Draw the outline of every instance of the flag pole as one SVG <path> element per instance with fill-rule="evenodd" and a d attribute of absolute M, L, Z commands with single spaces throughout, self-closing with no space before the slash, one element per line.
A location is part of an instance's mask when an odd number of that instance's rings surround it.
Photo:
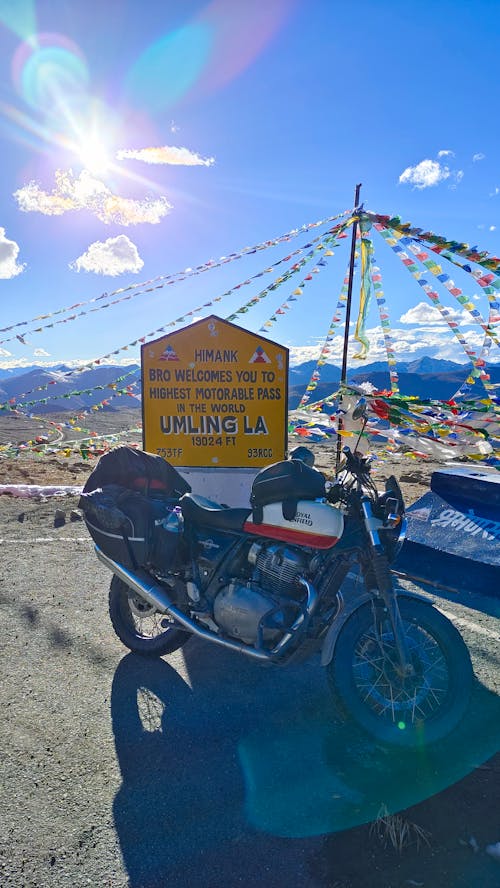
<path fill-rule="evenodd" d="M 343 353 L 340 385 L 345 384 L 347 376 L 347 364 L 350 318 L 355 257 L 358 222 L 356 215 L 352 227 L 352 235 L 350 259 L 348 285 L 346 309 L 345 325 Z M 338 471 L 341 457 L 342 439 L 341 433 L 343 425 L 341 417 L 339 413 L 338 424 L 336 465 Z M 361 182 L 355 186 L 354 210 L 358 210 Z M 342 394 L 338 402 L 341 403 Z"/>

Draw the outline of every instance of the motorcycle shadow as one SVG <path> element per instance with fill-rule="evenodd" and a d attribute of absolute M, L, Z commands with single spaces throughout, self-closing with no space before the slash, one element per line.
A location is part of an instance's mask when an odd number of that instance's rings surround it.
<path fill-rule="evenodd" d="M 129 653 L 119 664 L 113 680 L 111 710 L 116 749 L 123 781 L 114 801 L 114 818 L 131 887 L 170 884 L 231 884 L 230 874 L 252 872 L 253 885 L 270 883 L 269 860 L 278 853 L 281 879 L 288 864 L 293 885 L 293 868 L 303 850 L 303 839 L 341 830 L 375 819 L 383 803 L 392 812 L 410 806 L 455 782 L 496 752 L 500 713 L 500 699 L 478 685 L 465 721 L 455 733 L 437 747 L 406 751 L 379 746 L 352 725 L 335 721 L 323 669 L 316 660 L 283 669 L 267 667 L 193 639 L 180 652 L 166 660 L 149 660 Z M 287 863 L 283 859 L 282 838 L 300 840 L 287 843 Z"/>
<path fill-rule="evenodd" d="M 318 694 L 315 684 L 322 671 L 315 664 L 287 671 L 272 669 L 193 639 L 178 653 L 164 660 L 150 660 L 129 653 L 116 668 L 111 691 L 111 717 L 122 784 L 115 797 L 113 808 L 115 824 L 131 886 L 143 888 L 162 885 L 206 885 L 233 884 L 243 875 L 247 885 L 268 884 L 270 857 L 278 860 L 282 853 L 274 836 L 263 836 L 248 824 L 245 808 L 246 786 L 238 758 L 239 743 L 259 725 L 267 741 L 294 716 L 294 709 L 301 700 Z M 291 885 L 303 852 L 298 845 L 279 866 L 290 869 L 288 881 Z"/>

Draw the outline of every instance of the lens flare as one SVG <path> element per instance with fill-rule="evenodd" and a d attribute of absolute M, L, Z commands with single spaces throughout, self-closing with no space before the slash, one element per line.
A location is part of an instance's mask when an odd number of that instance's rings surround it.
<path fill-rule="evenodd" d="M 213 0 L 200 14 L 198 21 L 210 28 L 214 35 L 213 50 L 208 66 L 197 86 L 200 93 L 205 94 L 212 92 L 234 79 L 251 65 L 277 34 L 296 5 L 297 0 L 276 0 L 266 3 L 236 3 L 232 0 Z"/>
<path fill-rule="evenodd" d="M 62 35 L 45 33 L 36 35 L 21 44 L 15 52 L 12 62 L 12 76 L 17 91 L 27 104 L 38 111 L 52 117 L 65 115 L 68 106 L 82 105 L 88 93 L 89 75 L 87 65 L 83 55 L 77 45 Z"/>
<path fill-rule="evenodd" d="M 21 39 L 28 39 L 30 35 L 34 33 L 36 29 L 35 5 L 34 0 L 7 0 L 0 0 L 0 22 L 7 27 Z"/>
<path fill-rule="evenodd" d="M 126 90 L 131 99 L 139 105 L 143 105 L 151 112 L 158 112 L 170 106 L 180 99 L 196 81 L 205 65 L 212 47 L 212 35 L 209 28 L 200 24 L 192 24 L 163 36 L 147 48 L 130 70 L 126 79 Z"/>
<path fill-rule="evenodd" d="M 154 112 L 163 111 L 182 99 L 188 93 L 208 94 L 237 76 L 251 64 L 282 26 L 298 0 L 275 0 L 271 3 L 242 4 L 229 0 L 213 0 L 189 24 L 160 38 L 146 49 L 130 69 L 125 82 L 125 88 L 130 99 Z"/>

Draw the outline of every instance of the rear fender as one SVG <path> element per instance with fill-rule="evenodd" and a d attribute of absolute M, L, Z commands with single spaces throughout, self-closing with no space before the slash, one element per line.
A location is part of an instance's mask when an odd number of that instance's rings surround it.
<path fill-rule="evenodd" d="M 343 627 L 350 617 L 361 607 L 365 604 L 373 600 L 374 596 L 364 589 L 354 590 L 349 590 L 348 601 L 340 590 L 337 595 L 339 603 L 339 608 L 324 640 L 321 653 L 321 664 L 326 667 L 330 663 L 333 658 L 336 644 L 341 631 Z M 422 600 L 430 604 L 429 599 L 422 595 L 416 593 L 406 592 L 397 595 L 398 601 L 402 598 L 409 598 Z"/>

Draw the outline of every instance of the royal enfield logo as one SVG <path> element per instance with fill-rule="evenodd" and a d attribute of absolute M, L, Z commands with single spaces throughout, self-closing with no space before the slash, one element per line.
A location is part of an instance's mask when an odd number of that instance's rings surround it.
<path fill-rule="evenodd" d="M 300 512 L 302 511 L 297 511 L 296 515 L 294 519 L 294 523 L 297 523 L 308 526 L 313 526 L 313 521 L 310 513 Z"/>
<path fill-rule="evenodd" d="M 481 538 L 489 540 L 500 539 L 500 522 L 495 521 L 475 515 L 474 510 L 470 509 L 465 513 L 451 509 L 445 509 L 438 517 L 430 521 L 432 526 L 457 529 L 474 536 L 481 535 Z"/>

